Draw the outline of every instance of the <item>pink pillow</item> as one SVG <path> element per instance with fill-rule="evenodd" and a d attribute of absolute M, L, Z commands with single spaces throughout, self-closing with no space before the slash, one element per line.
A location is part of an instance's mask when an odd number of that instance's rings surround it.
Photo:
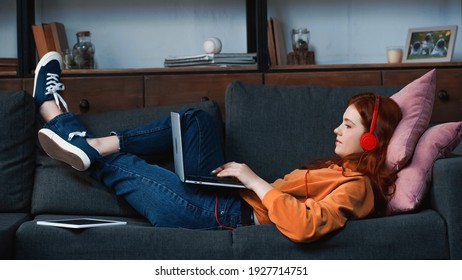
<path fill-rule="evenodd" d="M 435 95 L 435 82 L 436 70 L 434 69 L 409 84 L 391 97 L 400 106 L 402 113 L 402 119 L 398 125 L 390 141 L 387 153 L 387 165 L 391 168 L 401 169 L 408 161 L 412 156 L 414 150 L 418 140 L 426 129 L 430 121 L 432 112 Z"/>
<path fill-rule="evenodd" d="M 398 174 L 398 178 L 396 182 L 396 191 L 388 206 L 388 212 L 391 214 L 415 210 L 421 203 L 428 190 L 431 177 L 433 164 L 438 159 L 446 156 L 456 148 L 461 141 L 462 137 L 462 122 L 451 122 L 437 125 L 428 129 L 422 136 L 418 142 L 413 156 L 409 164 L 402 169 Z"/>

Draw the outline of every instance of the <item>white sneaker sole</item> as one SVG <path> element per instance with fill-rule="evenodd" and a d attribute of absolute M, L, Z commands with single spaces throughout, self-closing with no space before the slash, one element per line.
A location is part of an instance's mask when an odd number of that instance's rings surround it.
<path fill-rule="evenodd" d="M 40 71 L 41 67 L 47 64 L 51 61 L 56 59 L 57 61 L 58 59 L 61 69 L 62 67 L 62 60 L 61 56 L 58 52 L 52 51 L 47 53 L 41 58 L 41 59 L 37 65 L 34 74 L 34 80 L 33 97 L 35 98 L 36 87 L 38 72 Z"/>
<path fill-rule="evenodd" d="M 68 164 L 78 171 L 84 171 L 90 167 L 91 162 L 89 158 L 84 151 L 63 139 L 57 134 L 51 130 L 46 128 L 44 128 L 38 131 L 38 138 L 41 145 L 44 150 L 51 158 L 64 162 Z"/>

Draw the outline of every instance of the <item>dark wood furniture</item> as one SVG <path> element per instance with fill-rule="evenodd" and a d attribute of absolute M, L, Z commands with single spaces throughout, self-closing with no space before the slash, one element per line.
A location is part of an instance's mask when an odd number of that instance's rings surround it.
<path fill-rule="evenodd" d="M 267 40 L 267 0 L 246 0 L 247 48 L 249 52 L 257 52 L 258 65 L 249 67 L 200 67 L 137 69 L 64 70 L 62 79 L 66 86 L 65 97 L 72 111 L 79 113 L 98 112 L 129 109 L 170 104 L 194 102 L 208 99 L 216 101 L 224 111 L 224 95 L 227 85 L 234 80 L 240 80 L 244 82 L 262 84 L 313 85 L 389 85 L 404 86 L 433 68 L 437 68 L 437 96 L 434 107 L 432 122 L 462 121 L 462 62 L 432 63 L 368 64 L 313 65 L 269 66 Z M 32 94 L 33 82 L 33 70 L 35 66 L 35 50 L 30 26 L 35 22 L 35 12 L 34 1 L 24 0 L 17 0 L 18 50 L 17 71 L 13 71 L 9 68 L 0 72 L 0 90 L 15 90 L 24 89 Z"/>

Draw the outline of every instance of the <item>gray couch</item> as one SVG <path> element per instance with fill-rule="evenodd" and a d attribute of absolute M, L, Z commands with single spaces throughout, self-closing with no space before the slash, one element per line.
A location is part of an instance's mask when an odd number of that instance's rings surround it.
<path fill-rule="evenodd" d="M 36 142 L 36 131 L 40 125 L 35 118 L 32 98 L 23 92 L 1 92 L 0 97 L 0 213 L 0 257 L 23 259 L 462 259 L 462 194 L 461 190 L 462 172 L 462 156 L 455 155 L 437 161 L 434 166 L 431 190 L 423 206 L 417 212 L 379 218 L 371 217 L 367 219 L 347 222 L 346 227 L 310 244 L 298 244 L 290 241 L 271 225 L 241 227 L 233 231 L 223 230 L 193 230 L 178 228 L 154 228 L 122 199 L 116 196 L 101 184 L 63 164 L 47 157 Z M 340 122 L 346 100 L 350 95 L 364 91 L 374 91 L 388 96 L 396 92 L 397 88 L 263 86 L 234 82 L 228 88 L 226 98 L 226 118 L 224 125 L 218 107 L 212 102 L 85 115 L 79 117 L 95 135 L 106 135 L 112 130 L 139 125 L 165 115 L 171 111 L 191 107 L 201 108 L 213 115 L 225 141 L 227 159 L 246 163 L 265 179 L 271 181 L 311 160 L 332 155 L 334 142 L 333 129 Z M 109 218 L 127 221 L 128 225 L 77 230 L 40 226 L 36 224 L 37 220 L 83 216 Z M 171 168 L 171 156 L 159 156 L 145 160 Z"/>

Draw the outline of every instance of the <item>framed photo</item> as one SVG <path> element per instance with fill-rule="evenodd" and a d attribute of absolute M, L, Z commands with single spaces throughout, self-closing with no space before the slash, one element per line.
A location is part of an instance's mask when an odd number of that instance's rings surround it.
<path fill-rule="evenodd" d="M 409 29 L 405 46 L 403 62 L 447 62 L 451 61 L 454 47 L 457 30 L 457 26 L 439 26 L 441 27 L 413 28 Z"/>

